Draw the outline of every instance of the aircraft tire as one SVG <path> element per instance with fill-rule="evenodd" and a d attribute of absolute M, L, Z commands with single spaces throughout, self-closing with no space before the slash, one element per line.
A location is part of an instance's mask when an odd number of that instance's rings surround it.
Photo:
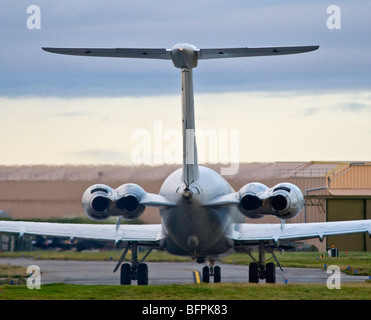
<path fill-rule="evenodd" d="M 202 282 L 205 283 L 209 283 L 210 281 L 210 273 L 209 268 L 208 266 L 204 266 L 202 270 Z"/>
<path fill-rule="evenodd" d="M 266 283 L 276 283 L 276 269 L 274 263 L 270 262 L 271 263 L 267 263 L 266 268 Z"/>
<path fill-rule="evenodd" d="M 259 283 L 259 271 L 258 264 L 253 262 L 254 263 L 250 263 L 249 268 L 249 283 Z"/>
<path fill-rule="evenodd" d="M 138 266 L 138 270 L 137 275 L 138 285 L 148 285 L 148 268 L 147 264 L 144 263 L 140 263 Z"/>
<path fill-rule="evenodd" d="M 215 266 L 214 269 L 214 283 L 220 283 L 221 281 L 221 267 L 219 266 Z"/>
<path fill-rule="evenodd" d="M 122 264 L 120 272 L 120 284 L 123 285 L 131 285 L 131 266 L 129 263 L 126 263 Z"/>

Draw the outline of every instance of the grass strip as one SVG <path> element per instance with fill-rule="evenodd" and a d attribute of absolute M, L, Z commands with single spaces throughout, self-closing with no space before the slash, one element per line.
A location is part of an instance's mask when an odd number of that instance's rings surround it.
<path fill-rule="evenodd" d="M 258 284 L 240 283 L 200 284 L 137 286 L 87 285 L 55 284 L 50 284 L 42 285 L 40 289 L 29 290 L 25 285 L 20 286 L 0 285 L 0 299 L 11 300 L 129 300 L 369 300 L 371 296 L 371 281 L 363 283 L 347 283 L 341 285 L 341 289 L 328 289 L 326 285 L 320 284 Z"/>

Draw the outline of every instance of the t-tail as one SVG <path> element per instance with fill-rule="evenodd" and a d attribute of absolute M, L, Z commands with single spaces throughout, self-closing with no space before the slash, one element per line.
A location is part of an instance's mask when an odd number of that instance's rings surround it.
<path fill-rule="evenodd" d="M 135 48 L 43 48 L 45 51 L 62 54 L 85 56 L 106 57 L 136 58 L 157 59 L 172 60 L 175 67 L 181 68 L 182 106 L 182 121 L 183 143 L 183 179 L 186 186 L 188 187 L 199 178 L 199 170 L 197 160 L 197 151 L 195 135 L 194 96 L 193 91 L 193 80 L 192 69 L 197 67 L 198 60 L 209 59 L 243 57 L 266 56 L 270 56 L 292 54 L 308 52 L 318 49 L 320 46 L 280 47 L 246 48 L 248 47 L 231 48 L 199 49 L 192 45 L 187 43 L 182 43 L 174 46 L 170 49 L 146 48 L 139 49 Z"/>

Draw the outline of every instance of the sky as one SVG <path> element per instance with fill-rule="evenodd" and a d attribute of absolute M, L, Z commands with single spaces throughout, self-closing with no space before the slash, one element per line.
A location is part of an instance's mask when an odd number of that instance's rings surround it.
<path fill-rule="evenodd" d="M 369 35 L 371 26 L 369 1 L 241 1 L 206 0 L 202 1 L 95 1 L 2 0 L 0 4 L 0 36 L 3 45 L 0 51 L 0 165 L 65 164 L 143 164 L 181 163 L 180 71 L 170 61 L 62 56 L 43 52 L 40 47 L 132 47 L 171 48 L 175 43 L 188 42 L 199 48 L 319 45 L 318 51 L 297 55 L 200 61 L 194 72 L 196 135 L 201 162 L 338 161 L 371 161 L 371 41 Z"/>

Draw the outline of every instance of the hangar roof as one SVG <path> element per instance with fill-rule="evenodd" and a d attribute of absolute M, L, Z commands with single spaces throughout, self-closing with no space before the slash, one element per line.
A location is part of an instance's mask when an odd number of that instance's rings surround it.
<path fill-rule="evenodd" d="M 334 189 L 328 188 L 330 189 L 327 189 L 329 195 L 336 196 L 345 197 L 349 196 L 354 197 L 354 196 L 371 197 L 371 189 L 364 189 L 360 188 L 352 189 Z"/>

